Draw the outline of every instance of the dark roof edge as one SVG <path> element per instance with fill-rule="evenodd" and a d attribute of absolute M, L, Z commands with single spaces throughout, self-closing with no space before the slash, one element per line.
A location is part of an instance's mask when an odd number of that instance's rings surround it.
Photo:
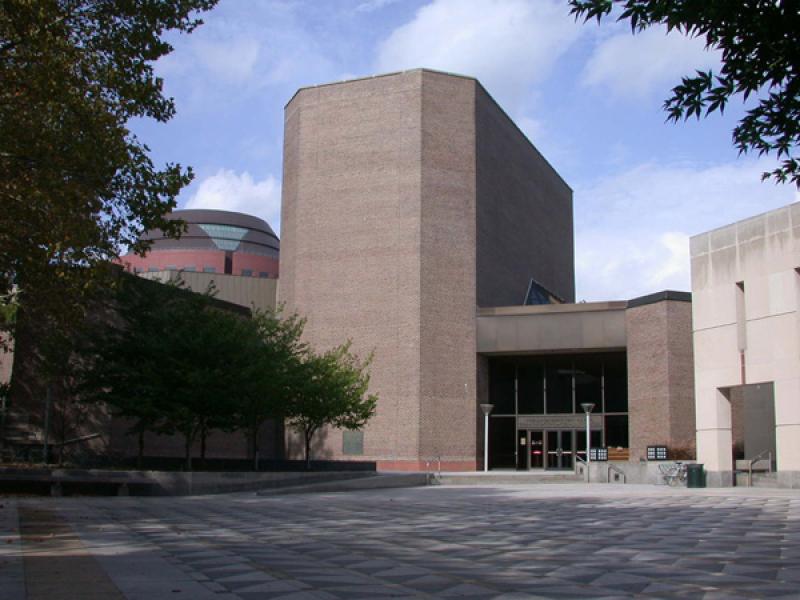
<path fill-rule="evenodd" d="M 666 301 L 692 302 L 692 296 L 690 292 L 667 290 L 662 291 L 628 300 L 627 304 L 627 308 L 632 308 L 656 303 Z"/>

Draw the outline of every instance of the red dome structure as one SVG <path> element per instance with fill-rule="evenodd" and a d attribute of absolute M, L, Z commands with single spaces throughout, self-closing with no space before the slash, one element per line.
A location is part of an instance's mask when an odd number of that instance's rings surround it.
<path fill-rule="evenodd" d="M 174 211 L 166 218 L 183 220 L 187 225 L 187 231 L 178 239 L 166 238 L 159 229 L 144 233 L 144 239 L 152 240 L 152 246 L 144 257 L 129 253 L 121 257 L 120 261 L 126 269 L 133 272 L 176 271 L 217 273 L 248 277 L 277 278 L 279 273 L 279 240 L 269 224 L 259 218 L 241 213 L 219 210 L 192 209 Z"/>

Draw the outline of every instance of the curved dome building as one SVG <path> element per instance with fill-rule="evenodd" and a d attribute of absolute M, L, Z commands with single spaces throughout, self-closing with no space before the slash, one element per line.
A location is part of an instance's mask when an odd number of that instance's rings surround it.
<path fill-rule="evenodd" d="M 144 238 L 153 241 L 151 248 L 143 258 L 134 254 L 123 255 L 120 260 L 127 270 L 139 273 L 146 272 L 175 271 L 215 273 L 258 278 L 277 278 L 279 271 L 279 239 L 267 222 L 259 218 L 241 213 L 220 210 L 191 209 L 173 211 L 167 218 L 184 220 L 187 224 L 187 231 L 178 239 L 165 238 L 159 229 L 145 233 Z"/>

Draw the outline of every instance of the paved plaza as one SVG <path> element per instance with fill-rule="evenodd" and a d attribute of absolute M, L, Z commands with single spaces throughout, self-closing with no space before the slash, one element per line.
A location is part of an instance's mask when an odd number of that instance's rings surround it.
<path fill-rule="evenodd" d="M 244 494 L 182 498 L 0 498 L 0 599 L 31 599 L 96 598 L 224 600 L 242 599 L 487 598 L 800 598 L 800 492 L 784 490 L 690 490 L 648 486 L 548 484 L 511 487 L 439 487 L 266 497 Z"/>

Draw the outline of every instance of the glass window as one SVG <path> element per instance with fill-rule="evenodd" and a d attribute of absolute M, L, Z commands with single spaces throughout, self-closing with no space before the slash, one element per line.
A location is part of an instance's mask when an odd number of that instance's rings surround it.
<path fill-rule="evenodd" d="M 241 274 L 243 276 L 247 277 L 251 277 L 253 276 L 253 272 L 252 269 L 242 269 Z"/>
<path fill-rule="evenodd" d="M 620 447 L 625 448 L 629 448 L 628 425 L 628 415 L 611 415 L 605 417 L 606 439 L 606 445 L 610 448 Z"/>
<path fill-rule="evenodd" d="M 516 419 L 513 417 L 490 417 L 489 422 L 489 450 L 490 468 L 514 468 L 516 464 Z"/>
<path fill-rule="evenodd" d="M 160 269 L 156 266 L 152 266 L 148 267 L 148 272 L 158 272 Z"/>
<path fill-rule="evenodd" d="M 179 268 L 175 265 L 166 265 L 165 269 L 169 271 L 177 271 L 178 269 Z"/>
<path fill-rule="evenodd" d="M 546 362 L 546 402 L 548 414 L 567 413 L 573 413 L 572 380 L 572 362 L 571 358 L 554 357 Z"/>
<path fill-rule="evenodd" d="M 360 430 L 343 430 L 342 441 L 343 454 L 348 455 L 363 455 L 364 451 L 364 433 Z"/>
<path fill-rule="evenodd" d="M 544 368 L 542 364 L 520 364 L 517 371 L 518 383 L 518 410 L 519 414 L 542 414 L 544 410 Z"/>
<path fill-rule="evenodd" d="M 215 273 L 216 271 L 215 267 L 211 266 L 204 266 L 203 268 L 203 272 L 208 273 Z"/>
<path fill-rule="evenodd" d="M 260 272 L 259 275 L 260 278 L 269 278 L 269 273 L 267 272 Z"/>
<path fill-rule="evenodd" d="M 495 360 L 490 362 L 489 384 L 489 402 L 495 406 L 491 414 L 498 414 L 511 415 L 515 414 L 515 366 L 512 362 L 500 361 Z"/>
<path fill-rule="evenodd" d="M 594 404 L 594 412 L 601 412 L 602 408 L 601 404 L 602 394 L 602 361 L 600 356 L 596 355 L 579 355 L 575 357 L 575 394 L 577 411 L 582 412 L 580 405 L 583 403 L 590 403 Z"/>
<path fill-rule="evenodd" d="M 187 272 L 194 272 L 196 271 L 196 267 L 193 265 L 188 265 L 184 267 L 183 270 Z"/>
<path fill-rule="evenodd" d="M 628 412 L 627 386 L 627 376 L 626 353 L 607 354 L 604 361 L 604 390 L 605 412 Z"/>

